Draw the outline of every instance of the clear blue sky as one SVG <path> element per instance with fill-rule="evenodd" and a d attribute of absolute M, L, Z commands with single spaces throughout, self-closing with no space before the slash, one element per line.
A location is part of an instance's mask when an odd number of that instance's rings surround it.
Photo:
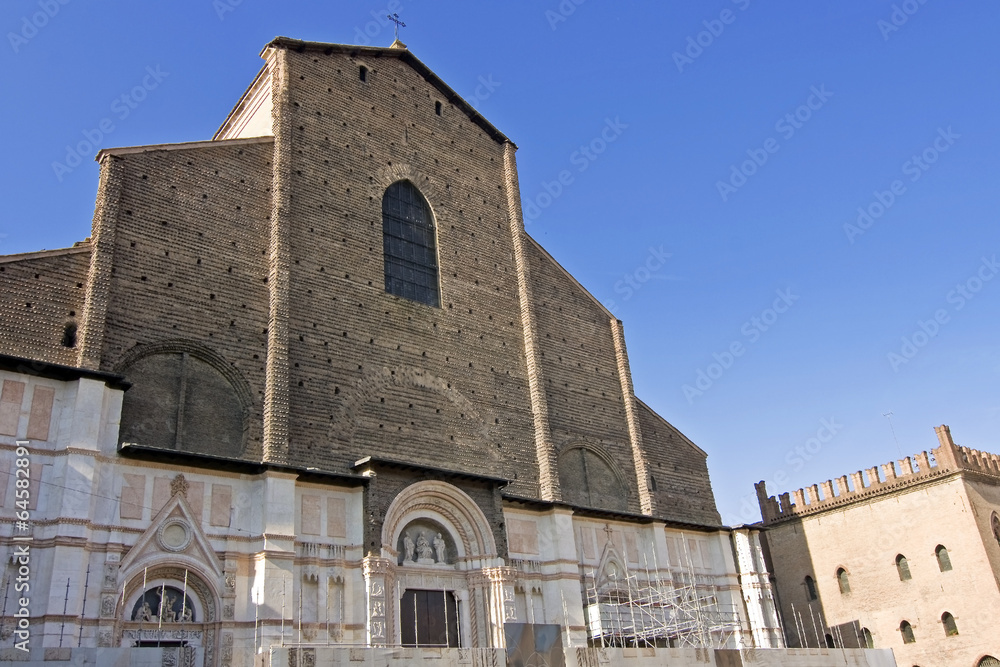
<path fill-rule="evenodd" d="M 403 38 L 413 52 L 517 143 L 523 199 L 539 206 L 528 231 L 625 322 L 637 394 L 706 450 L 719 507 L 729 523 L 756 519 L 755 503 L 740 511 L 756 480 L 767 479 L 774 493 L 899 458 L 885 413 L 889 412 L 904 454 L 935 446 L 934 425 L 949 423 L 958 443 L 999 452 L 1000 277 L 990 263 L 1000 252 L 1000 109 L 1000 4 L 986 0 L 960 2 L 867 0 L 820 3 L 751 0 L 672 3 L 591 0 L 480 2 L 394 0 L 404 22 Z M 275 35 L 342 43 L 391 44 L 392 31 L 372 21 L 391 7 L 388 1 L 183 0 L 167 3 L 67 0 L 7 0 L 2 6 L 2 105 L 7 157 L 1 168 L 0 253 L 66 246 L 89 235 L 98 174 L 91 149 L 77 167 L 67 163 L 67 152 L 106 120 L 101 147 L 209 139 L 262 64 L 257 53 Z M 565 170 L 571 180 L 554 199 L 544 190 Z M 146 80 L 142 101 L 120 101 Z M 858 225 L 859 207 L 872 213 Z"/>

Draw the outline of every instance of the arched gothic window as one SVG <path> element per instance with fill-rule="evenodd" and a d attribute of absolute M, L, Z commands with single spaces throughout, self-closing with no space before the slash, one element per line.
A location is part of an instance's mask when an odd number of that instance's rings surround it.
<path fill-rule="evenodd" d="M 874 640 L 872 634 L 868 628 L 862 628 L 862 639 L 864 644 L 864 648 L 873 649 L 875 648 Z"/>
<path fill-rule="evenodd" d="M 436 307 L 439 303 L 438 270 L 435 225 L 429 205 L 417 188 L 410 181 L 399 181 L 389 186 L 383 196 L 382 207 L 385 289 L 387 293 Z"/>
<path fill-rule="evenodd" d="M 838 569 L 836 574 L 841 594 L 845 595 L 851 592 L 848 573 L 844 568 Z"/>
<path fill-rule="evenodd" d="M 898 554 L 895 561 L 900 581 L 907 581 L 912 578 L 907 560 L 905 556 L 901 554 Z"/>
<path fill-rule="evenodd" d="M 942 545 L 938 545 L 935 550 L 935 552 L 940 571 L 944 572 L 952 570 L 952 566 L 947 548 Z"/>
<path fill-rule="evenodd" d="M 810 576 L 807 575 L 804 580 L 806 591 L 807 599 L 811 601 L 818 599 L 818 595 L 814 579 Z"/>
<path fill-rule="evenodd" d="M 911 624 L 905 620 L 900 623 L 899 628 L 904 644 L 915 643 L 915 638 Z"/>
<path fill-rule="evenodd" d="M 992 656 L 988 655 L 982 658 L 977 664 L 977 667 L 1000 667 L 1000 660 Z"/>
<path fill-rule="evenodd" d="M 995 511 L 991 518 L 991 524 L 993 535 L 999 546 L 1000 544 L 1000 518 Z"/>
<path fill-rule="evenodd" d="M 955 620 L 952 614 L 946 612 L 942 615 L 941 620 L 947 637 L 956 636 L 959 634 Z"/>

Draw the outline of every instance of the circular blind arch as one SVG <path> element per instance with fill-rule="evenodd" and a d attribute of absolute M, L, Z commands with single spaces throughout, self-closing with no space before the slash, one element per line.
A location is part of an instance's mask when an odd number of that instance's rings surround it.
<path fill-rule="evenodd" d="M 605 459 L 587 447 L 576 447 L 563 452 L 559 459 L 559 476 L 563 499 L 568 503 L 581 506 L 618 511 L 627 511 L 628 507 L 627 490 L 617 473 Z"/>
<path fill-rule="evenodd" d="M 133 386 L 124 394 L 120 432 L 121 441 L 154 447 L 236 458 L 243 456 L 245 441 L 245 410 L 235 389 L 226 377 L 210 364 L 186 351 L 151 354 L 132 362 L 123 373 Z"/>

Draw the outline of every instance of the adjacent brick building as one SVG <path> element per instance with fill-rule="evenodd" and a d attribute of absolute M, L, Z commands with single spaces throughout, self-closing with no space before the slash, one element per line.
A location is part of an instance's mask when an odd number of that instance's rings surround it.
<path fill-rule="evenodd" d="M 764 549 L 776 586 L 788 645 L 804 647 L 831 646 L 893 648 L 898 665 L 931 665 L 943 667 L 985 667 L 999 664 L 1000 642 L 994 628 L 1000 607 L 1000 456 L 955 445 L 948 426 L 936 427 L 940 446 L 931 451 L 771 498 L 763 482 L 757 485 L 764 526 Z"/>

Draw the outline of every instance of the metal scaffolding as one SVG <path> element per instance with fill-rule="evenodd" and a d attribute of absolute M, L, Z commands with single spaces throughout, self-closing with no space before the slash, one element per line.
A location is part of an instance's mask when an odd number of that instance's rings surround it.
<path fill-rule="evenodd" d="M 662 581 L 655 563 L 651 573 L 648 565 L 640 572 L 632 572 L 626 566 L 620 576 L 615 568 L 600 580 L 594 570 L 584 576 L 585 609 L 589 638 L 594 645 L 611 646 L 711 648 L 734 647 L 742 623 L 736 607 L 721 605 L 710 581 L 698 582 L 689 553 L 685 553 L 687 571 L 673 572 L 670 581 Z"/>

